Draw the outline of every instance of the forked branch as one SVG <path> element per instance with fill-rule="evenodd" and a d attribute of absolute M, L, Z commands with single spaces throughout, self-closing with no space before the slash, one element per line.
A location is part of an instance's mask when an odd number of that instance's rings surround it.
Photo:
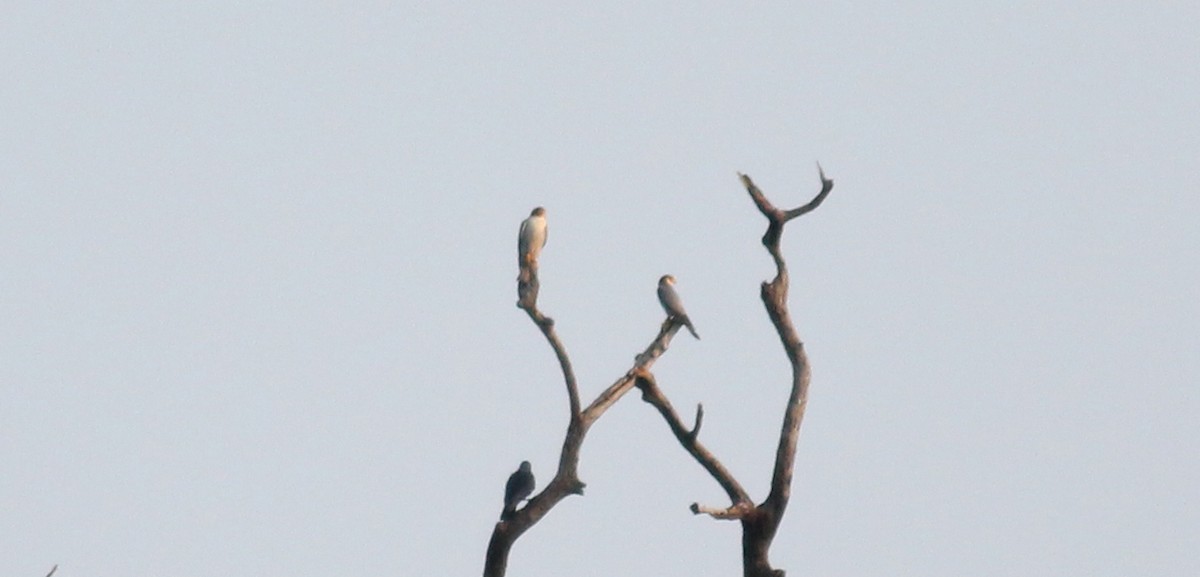
<path fill-rule="evenodd" d="M 713 477 L 727 494 L 735 508 L 744 509 L 752 504 L 751 498 L 730 472 L 723 465 L 698 439 L 699 427 L 703 413 L 698 407 L 696 425 L 690 429 L 685 425 L 668 399 L 658 386 L 653 375 L 648 370 L 638 375 L 637 385 L 642 392 L 642 399 L 656 408 L 666 421 L 672 432 L 683 447 Z M 693 511 L 702 507 L 698 504 L 693 504 Z M 720 518 L 736 518 L 732 516 L 724 516 Z M 704 509 L 711 515 L 710 510 Z"/>
<path fill-rule="evenodd" d="M 600 394 L 585 408 L 581 408 L 578 386 L 568 354 L 554 328 L 555 322 L 537 308 L 538 279 L 536 265 L 523 270 L 518 286 L 519 298 L 518 307 L 524 310 L 542 333 L 558 358 L 568 393 L 570 417 L 556 473 L 539 494 L 533 496 L 523 508 L 517 510 L 509 519 L 500 521 L 495 525 L 486 555 L 484 577 L 502 577 L 506 571 L 508 555 L 515 541 L 526 531 L 539 521 L 559 502 L 569 495 L 582 495 L 585 484 L 579 479 L 578 468 L 581 450 L 587 431 L 606 411 L 634 386 L 638 374 L 646 373 L 666 350 L 681 325 L 665 322 L 657 335 L 643 351 L 635 357 L 633 366 Z"/>
<path fill-rule="evenodd" d="M 692 505 L 691 509 L 694 514 L 706 514 L 717 519 L 738 519 L 743 527 L 743 567 L 745 577 L 782 577 L 785 572 L 770 567 L 769 550 L 789 501 L 799 432 L 806 406 L 811 373 L 806 353 L 791 319 L 787 303 L 789 280 L 787 268 L 780 246 L 784 225 L 791 220 L 815 210 L 832 191 L 833 181 L 827 178 L 818 165 L 822 186 L 820 192 L 806 204 L 790 210 L 777 209 L 746 174 L 738 174 L 756 206 L 768 221 L 768 229 L 761 240 L 775 262 L 777 271 L 774 279 L 761 285 L 761 297 L 769 317 L 776 330 L 792 368 L 792 384 L 784 415 L 774 463 L 770 492 L 762 503 L 755 507 L 731 474 L 697 440 L 700 416 L 698 411 L 696 427 L 688 431 L 648 371 L 639 377 L 638 386 L 643 390 L 643 399 L 659 410 L 680 443 L 709 473 L 729 495 L 732 505 L 723 509 Z"/>

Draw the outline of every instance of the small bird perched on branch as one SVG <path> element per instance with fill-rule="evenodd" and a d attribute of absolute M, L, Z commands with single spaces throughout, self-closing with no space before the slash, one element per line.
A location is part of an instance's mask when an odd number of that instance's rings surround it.
<path fill-rule="evenodd" d="M 518 280 L 522 282 L 530 282 L 531 272 L 536 271 L 538 259 L 548 237 L 548 230 L 544 208 L 539 206 L 533 209 L 529 217 L 522 221 L 519 232 L 518 245 L 520 275 Z"/>
<path fill-rule="evenodd" d="M 535 480 L 531 470 L 531 462 L 523 461 L 520 465 L 518 470 L 511 475 L 506 483 L 504 505 L 501 515 L 501 520 L 507 520 L 512 517 L 518 504 L 532 493 L 535 487 Z"/>
<path fill-rule="evenodd" d="M 658 284 L 657 292 L 660 303 L 667 314 L 669 319 L 685 326 L 698 341 L 700 338 L 690 320 L 674 287 L 676 281 L 674 277 L 668 274 L 661 277 Z"/>

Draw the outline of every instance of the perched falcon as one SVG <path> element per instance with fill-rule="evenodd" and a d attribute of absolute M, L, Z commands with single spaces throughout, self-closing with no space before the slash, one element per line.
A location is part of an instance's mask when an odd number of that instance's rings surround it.
<path fill-rule="evenodd" d="M 682 304 L 682 302 L 674 288 L 675 280 L 673 276 L 668 274 L 661 277 L 658 284 L 657 292 L 659 300 L 669 319 L 685 326 L 694 337 L 699 340 L 700 338 L 693 326 Z"/>
<path fill-rule="evenodd" d="M 530 216 L 521 223 L 518 242 L 519 264 L 523 274 L 527 267 L 536 268 L 536 264 L 541 251 L 547 241 L 548 231 L 544 208 L 539 206 L 532 210 Z"/>
<path fill-rule="evenodd" d="M 511 475 L 506 484 L 504 502 L 504 507 L 501 514 L 501 520 L 509 520 L 515 512 L 517 505 L 531 494 L 535 487 L 535 480 L 531 470 L 531 465 L 529 461 L 523 461 L 520 465 L 518 470 Z"/>

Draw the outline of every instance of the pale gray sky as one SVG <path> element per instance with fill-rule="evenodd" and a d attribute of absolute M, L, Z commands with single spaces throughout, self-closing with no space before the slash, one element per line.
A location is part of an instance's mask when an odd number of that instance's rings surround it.
<path fill-rule="evenodd" d="M 542 259 L 542 303 L 568 345 L 588 399 L 622 373 L 662 321 L 654 283 L 670 271 L 704 340 L 678 339 L 656 371 L 677 406 L 706 405 L 703 438 L 759 499 L 765 494 L 788 368 L 756 294 L 772 265 L 758 243 L 764 225 L 734 176 L 744 170 L 781 206 L 802 203 L 817 191 L 816 160 L 838 184 L 824 207 L 788 228 L 784 246 L 793 271 L 792 309 L 815 369 L 791 506 L 772 551 L 775 564 L 798 576 L 1104 576 L 1200 574 L 1200 298 L 1200 36 L 1200 10 L 1194 2 L 1005 3 L 1000 6 L 951 3 L 606 3 L 603 7 L 544 3 L 222 3 L 6 4 L 0 11 L 0 501 L 0 575 L 78 577 L 278 575 L 478 575 L 507 475 L 526 458 L 541 481 L 551 477 L 566 424 L 566 398 L 552 353 L 514 303 L 516 226 L 535 204 L 548 207 L 551 235 Z M 510 576 L 729 575 L 739 573 L 739 528 L 690 515 L 688 503 L 723 504 L 721 490 L 680 450 L 655 412 L 631 394 L 594 427 L 583 452 L 587 497 L 567 499 L 516 544 Z"/>

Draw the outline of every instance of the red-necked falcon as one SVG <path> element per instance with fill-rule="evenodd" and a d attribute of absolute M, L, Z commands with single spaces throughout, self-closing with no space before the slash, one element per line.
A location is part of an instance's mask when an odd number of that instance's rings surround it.
<path fill-rule="evenodd" d="M 674 288 L 675 280 L 673 276 L 668 274 L 661 277 L 658 284 L 657 292 L 659 300 L 669 319 L 685 326 L 694 337 L 699 340 L 700 338 L 693 326 L 682 304 L 682 302 Z"/>
<path fill-rule="evenodd" d="M 501 520 L 509 520 L 515 512 L 517 505 L 531 494 L 535 487 L 535 480 L 531 470 L 531 465 L 529 461 L 523 461 L 520 465 L 518 470 L 511 475 L 506 484 L 504 500 L 504 507 L 501 514 Z"/>
<path fill-rule="evenodd" d="M 539 206 L 532 210 L 530 216 L 521 223 L 518 241 L 519 265 L 521 272 L 521 279 L 528 280 L 528 271 L 537 269 L 537 261 L 541 251 L 545 244 L 548 236 L 548 230 L 544 208 Z"/>

